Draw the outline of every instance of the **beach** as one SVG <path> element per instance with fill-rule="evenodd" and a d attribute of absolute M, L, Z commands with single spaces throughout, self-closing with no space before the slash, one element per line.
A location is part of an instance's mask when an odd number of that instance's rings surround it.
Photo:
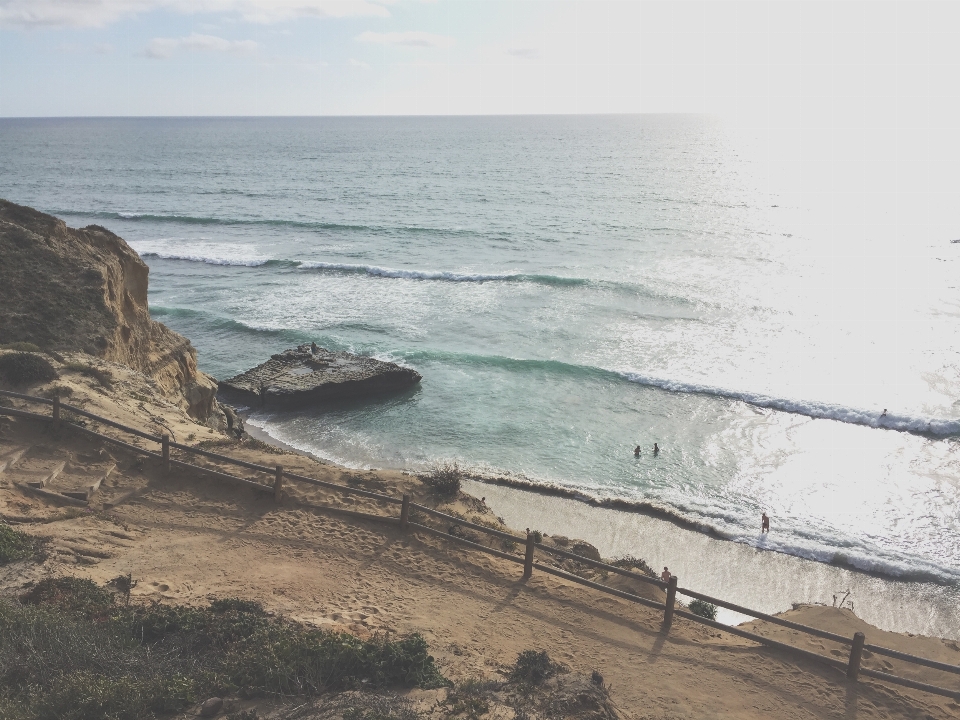
<path fill-rule="evenodd" d="M 467 480 L 466 491 L 484 498 L 493 511 L 515 527 L 532 527 L 547 533 L 581 537 L 596 546 L 606 558 L 640 553 L 656 570 L 665 565 L 680 578 L 680 585 L 767 613 L 782 612 L 799 603 L 833 605 L 844 599 L 864 621 L 887 630 L 960 640 L 960 611 L 955 588 L 929 583 L 905 582 L 714 538 L 664 520 L 637 513 L 592 507 L 581 502 Z M 717 619 L 734 625 L 747 620 L 743 615 L 720 608 Z"/>

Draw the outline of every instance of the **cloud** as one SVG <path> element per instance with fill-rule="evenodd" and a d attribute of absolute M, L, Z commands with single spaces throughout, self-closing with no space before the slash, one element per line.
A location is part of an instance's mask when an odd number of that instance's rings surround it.
<path fill-rule="evenodd" d="M 532 60 L 540 58 L 540 51 L 536 48 L 521 47 L 519 48 L 509 48 L 505 51 L 511 55 L 519 58 Z"/>
<path fill-rule="evenodd" d="M 156 38 L 150 41 L 144 52 L 147 57 L 162 59 L 168 58 L 180 50 L 218 52 L 223 52 L 239 54 L 248 54 L 256 51 L 258 47 L 257 43 L 249 40 L 239 41 L 231 41 L 215 36 L 198 34 L 194 33 L 189 36 L 181 38 Z"/>
<path fill-rule="evenodd" d="M 349 58 L 349 64 L 354 67 L 365 68 L 371 68 L 370 64 L 365 62 L 354 59 L 355 58 Z"/>
<path fill-rule="evenodd" d="M 455 43 L 454 38 L 420 31 L 376 33 L 369 30 L 358 35 L 355 39 L 360 42 L 376 44 L 412 47 L 445 48 L 451 47 Z"/>
<path fill-rule="evenodd" d="M 33 27 L 102 27 L 126 17 L 161 10 L 166 10 L 183 14 L 229 14 L 249 22 L 270 23 L 301 17 L 386 17 L 391 15 L 385 5 L 392 4 L 393 0 L 111 0 L 0 0 L 0 26 Z"/>

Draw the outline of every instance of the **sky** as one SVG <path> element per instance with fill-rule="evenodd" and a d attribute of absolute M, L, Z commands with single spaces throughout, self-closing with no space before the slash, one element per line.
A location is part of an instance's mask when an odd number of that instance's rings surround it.
<path fill-rule="evenodd" d="M 0 116 L 371 115 L 598 113 L 734 113 L 791 135 L 799 125 L 848 128 L 855 145 L 886 134 L 891 124 L 949 136 L 956 124 L 960 26 L 960 3 L 767 1 L 763 2 L 649 2 L 613 0 L 0 0 Z"/>

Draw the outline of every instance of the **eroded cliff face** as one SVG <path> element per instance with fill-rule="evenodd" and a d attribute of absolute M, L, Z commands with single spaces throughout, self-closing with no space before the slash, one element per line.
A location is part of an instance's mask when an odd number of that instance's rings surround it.
<path fill-rule="evenodd" d="M 31 342 L 46 350 L 76 350 L 124 364 L 156 380 L 167 397 L 182 407 L 194 418 L 203 421 L 216 411 L 217 382 L 197 369 L 196 351 L 187 339 L 150 318 L 147 305 L 148 267 L 123 239 L 98 225 L 74 230 L 55 217 L 0 199 L 0 343 Z"/>

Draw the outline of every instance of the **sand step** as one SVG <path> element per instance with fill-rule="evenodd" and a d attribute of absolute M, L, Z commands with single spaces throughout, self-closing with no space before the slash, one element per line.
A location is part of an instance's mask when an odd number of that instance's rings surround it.
<path fill-rule="evenodd" d="M 0 473 L 12 467 L 19 461 L 21 457 L 29 451 L 30 446 L 16 447 L 14 446 L 0 445 Z"/>
<path fill-rule="evenodd" d="M 87 506 L 87 500 L 82 500 L 49 490 L 42 488 L 29 485 L 25 483 L 16 483 L 16 486 L 20 489 L 53 501 L 78 506 Z"/>
<path fill-rule="evenodd" d="M 15 483 L 28 485 L 35 488 L 43 488 L 52 483 L 63 470 L 66 465 L 66 460 L 46 460 L 42 462 L 31 458 L 32 462 L 21 460 L 8 474 Z"/>
<path fill-rule="evenodd" d="M 94 468 L 86 467 L 79 468 L 71 466 L 68 471 L 58 477 L 53 489 L 66 496 L 85 501 L 89 500 L 100 488 L 102 484 L 113 472 L 116 468 L 116 464 L 112 463 L 105 467 Z"/>

